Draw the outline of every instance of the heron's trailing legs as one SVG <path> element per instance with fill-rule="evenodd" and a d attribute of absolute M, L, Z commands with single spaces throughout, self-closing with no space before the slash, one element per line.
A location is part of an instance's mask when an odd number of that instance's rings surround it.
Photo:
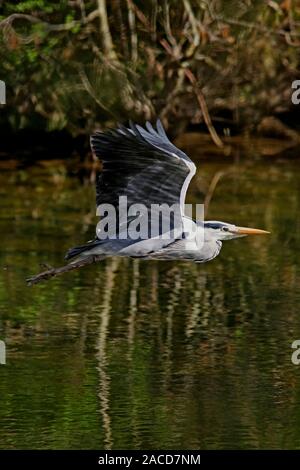
<path fill-rule="evenodd" d="M 66 272 L 81 268 L 81 267 L 95 263 L 102 260 L 107 256 L 97 255 L 89 256 L 80 260 L 66 265 L 61 267 L 55 268 L 50 268 L 36 275 L 31 277 L 26 280 L 27 284 L 31 286 L 38 283 L 60 275 Z"/>

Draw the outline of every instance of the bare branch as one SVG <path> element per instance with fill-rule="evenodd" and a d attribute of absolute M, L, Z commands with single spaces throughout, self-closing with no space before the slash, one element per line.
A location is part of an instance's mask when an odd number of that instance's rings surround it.
<path fill-rule="evenodd" d="M 109 114 L 115 118 L 115 116 L 112 111 L 101 102 L 99 98 L 96 94 L 84 70 L 81 66 L 78 72 L 83 85 L 85 89 L 88 93 L 98 105 L 101 108 Z"/>
<path fill-rule="evenodd" d="M 205 98 L 201 89 L 197 85 L 196 79 L 193 73 L 189 69 L 185 69 L 185 73 L 192 85 L 199 104 L 203 115 L 204 120 L 206 124 L 213 141 L 218 147 L 225 147 L 222 141 L 218 135 L 212 123 L 209 113 Z"/>
<path fill-rule="evenodd" d="M 133 63 L 137 62 L 138 54 L 137 47 L 138 43 L 137 39 L 136 26 L 135 12 L 131 1 L 127 0 L 128 12 L 128 22 L 130 30 L 131 48 L 131 58 Z"/>
<path fill-rule="evenodd" d="M 239 20 L 232 18 L 223 17 L 222 15 L 211 15 L 213 20 L 221 21 L 228 24 L 233 25 L 244 27 L 250 29 L 256 30 L 267 34 L 277 35 L 281 36 L 286 37 L 287 33 L 288 32 L 282 29 L 273 29 L 266 26 L 260 25 L 256 23 L 252 23 L 247 21 Z M 296 31 L 292 31 L 288 33 L 291 37 L 300 37 L 300 33 Z"/>
<path fill-rule="evenodd" d="M 98 6 L 98 14 L 100 21 L 100 31 L 102 38 L 104 51 L 106 56 L 110 59 L 116 60 L 117 56 L 114 50 L 113 43 L 109 27 L 108 19 L 107 14 L 106 0 L 97 0 Z"/>
<path fill-rule="evenodd" d="M 188 15 L 192 30 L 193 34 L 193 46 L 196 47 L 199 45 L 200 40 L 199 33 L 195 16 L 191 6 L 189 0 L 183 0 L 184 7 Z"/>
<path fill-rule="evenodd" d="M 8 26 L 12 27 L 15 20 L 22 19 L 28 21 L 33 24 L 39 24 L 43 26 L 46 31 L 54 31 L 58 32 L 63 31 L 67 31 L 79 25 L 84 25 L 92 21 L 99 16 L 99 11 L 95 10 L 87 16 L 81 20 L 74 20 L 67 23 L 61 24 L 51 24 L 40 19 L 32 15 L 27 14 L 15 13 L 0 21 L 0 28 L 3 27 Z"/>

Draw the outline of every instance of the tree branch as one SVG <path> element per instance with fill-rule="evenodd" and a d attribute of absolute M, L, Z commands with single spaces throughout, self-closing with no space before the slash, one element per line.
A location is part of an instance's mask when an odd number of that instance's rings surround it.
<path fill-rule="evenodd" d="M 46 31 L 57 31 L 55 32 L 63 31 L 67 31 L 78 25 L 84 25 L 92 21 L 99 16 L 99 10 L 95 10 L 88 15 L 80 20 L 71 21 L 67 23 L 61 24 L 51 24 L 40 19 L 32 15 L 19 13 L 14 13 L 9 16 L 1 21 L 0 22 L 0 28 L 9 26 L 12 27 L 13 22 L 16 20 L 21 19 L 29 21 L 30 23 L 42 25 Z"/>
<path fill-rule="evenodd" d="M 214 143 L 221 148 L 225 146 L 222 141 L 218 135 L 212 123 L 209 113 L 205 98 L 201 89 L 197 85 L 196 79 L 194 75 L 190 69 L 185 69 L 185 73 L 192 85 L 199 104 L 203 115 L 204 120 Z"/>
<path fill-rule="evenodd" d="M 300 32 L 294 31 L 289 32 L 283 29 L 273 29 L 269 27 L 255 23 L 250 22 L 233 18 L 228 18 L 221 15 L 217 15 L 211 14 L 212 19 L 216 21 L 220 21 L 227 24 L 239 26 L 250 29 L 256 30 L 260 32 L 273 35 L 277 35 L 285 37 L 288 35 L 292 37 L 300 37 Z"/>
<path fill-rule="evenodd" d="M 100 21 L 100 31 L 102 38 L 103 47 L 105 54 L 109 59 L 116 60 L 117 56 L 114 49 L 112 38 L 110 31 L 108 19 L 107 14 L 106 0 L 97 0 L 98 6 L 98 14 Z"/>

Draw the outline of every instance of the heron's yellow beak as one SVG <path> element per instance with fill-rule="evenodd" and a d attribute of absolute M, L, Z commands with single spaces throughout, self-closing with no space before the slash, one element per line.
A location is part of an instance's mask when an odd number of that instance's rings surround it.
<path fill-rule="evenodd" d="M 237 234 L 246 235 L 257 235 L 270 234 L 270 232 L 268 231 L 263 230 L 259 229 L 243 227 L 237 227 L 237 231 L 236 232 Z"/>

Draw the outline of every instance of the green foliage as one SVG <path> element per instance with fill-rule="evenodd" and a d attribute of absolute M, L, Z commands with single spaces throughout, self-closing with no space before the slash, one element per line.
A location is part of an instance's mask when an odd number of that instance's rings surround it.
<path fill-rule="evenodd" d="M 62 5 L 67 3 L 64 1 L 60 3 L 59 1 L 57 5 L 53 5 L 53 2 L 41 0 L 25 0 L 27 1 L 17 2 L 18 3 L 12 2 L 5 2 L 7 3 L 6 7 L 9 12 L 29 13 L 33 11 L 37 11 L 40 10 L 44 13 L 52 13 L 59 10 Z"/>
<path fill-rule="evenodd" d="M 288 110 L 290 103 L 287 99 L 292 81 L 298 74 L 300 57 L 298 52 L 300 8 L 293 2 L 271 2 L 231 0 L 224 2 L 217 0 L 210 1 L 186 0 L 181 2 L 168 0 L 147 2 L 118 0 L 106 3 L 106 11 L 97 11 L 97 2 L 87 1 L 71 5 L 66 1 L 54 3 L 47 0 L 27 0 L 19 3 L 7 1 L 3 7 L 0 37 L 0 59 L 2 66 L 2 78 L 6 80 L 8 92 L 7 116 L 1 117 L 18 126 L 21 120 L 24 126 L 35 127 L 34 116 L 40 115 L 48 129 L 67 128 L 75 134 L 93 128 L 98 122 L 107 123 L 126 120 L 151 118 L 158 114 L 171 122 L 201 122 L 203 118 L 190 83 L 183 73 L 186 68 L 192 72 L 203 91 L 212 117 L 227 112 L 238 127 L 254 125 L 265 115 L 274 114 L 279 110 Z M 12 19 L 13 12 L 20 15 Z"/>

